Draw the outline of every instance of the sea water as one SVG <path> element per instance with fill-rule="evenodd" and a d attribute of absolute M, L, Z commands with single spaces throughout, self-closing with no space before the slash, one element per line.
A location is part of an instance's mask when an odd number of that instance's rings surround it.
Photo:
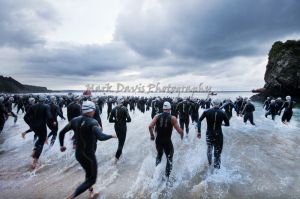
<path fill-rule="evenodd" d="M 179 135 L 173 130 L 172 139 L 174 146 L 173 169 L 168 184 L 164 179 L 166 160 L 164 155 L 160 165 L 155 167 L 156 150 L 154 142 L 150 140 L 148 126 L 151 121 L 151 115 L 150 111 L 142 113 L 138 110 L 129 113 L 133 121 L 128 124 L 126 141 L 121 159 L 117 165 L 112 164 L 118 143 L 115 138 L 104 142 L 99 142 L 96 154 L 98 165 L 98 177 L 95 189 L 101 192 L 101 198 L 151 198 L 155 199 L 166 198 L 226 198 L 230 199 L 253 198 L 300 198 L 300 152 L 299 148 L 300 140 L 300 109 L 294 109 L 294 115 L 289 125 L 282 124 L 279 116 L 273 121 L 269 118 L 265 118 L 262 104 L 254 102 L 255 107 L 254 118 L 255 126 L 244 124 L 242 118 L 233 114 L 229 127 L 223 127 L 224 143 L 221 159 L 221 170 L 214 170 L 208 167 L 206 152 L 206 143 L 205 139 L 206 121 L 202 125 L 202 138 L 198 139 L 193 125 L 191 122 L 189 136 L 181 140 Z M 27 135 L 24 141 L 20 134 L 29 128 L 23 120 L 24 114 L 19 113 L 17 123 L 13 124 L 13 117 L 9 118 L 0 137 L 0 198 L 63 198 L 72 193 L 79 184 L 84 181 L 85 173 L 75 158 L 71 140 L 73 132 L 67 133 L 65 138 L 66 152 L 60 153 L 58 139 L 50 150 L 46 144 L 40 159 L 41 165 L 35 172 L 30 171 L 31 155 L 33 144 L 33 133 Z M 229 98 L 233 100 L 238 96 L 249 97 L 253 94 L 248 92 L 240 93 L 235 92 L 231 93 L 226 92 L 212 97 L 222 99 Z M 110 134 L 114 133 L 114 126 L 107 121 L 106 105 L 101 116 L 105 133 Z M 155 94 L 151 93 L 144 96 L 170 96 L 175 97 L 179 94 Z M 58 119 L 59 131 L 66 125 L 67 121 Z M 193 97 L 206 98 L 206 94 L 198 94 L 194 93 Z M 87 193 L 83 193 L 79 198 L 87 198 Z M 193 95 L 185 93 L 180 95 L 181 97 Z M 199 112 L 200 116 L 204 110 L 200 108 Z M 62 108 L 65 115 L 66 115 L 66 108 Z"/>

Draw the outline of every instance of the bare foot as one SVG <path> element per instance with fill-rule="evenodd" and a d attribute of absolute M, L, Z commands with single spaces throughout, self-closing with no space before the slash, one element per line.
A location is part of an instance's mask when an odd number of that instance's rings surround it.
<path fill-rule="evenodd" d="M 90 199 L 97 199 L 99 197 L 100 193 L 98 192 L 93 192 L 95 191 L 91 192 L 90 193 Z"/>
<path fill-rule="evenodd" d="M 35 151 L 34 149 L 31 155 L 32 158 L 35 158 Z"/>
<path fill-rule="evenodd" d="M 73 199 L 74 198 L 73 193 L 72 195 L 67 197 L 67 199 Z"/>
<path fill-rule="evenodd" d="M 34 158 L 32 164 L 32 170 L 36 169 L 38 165 L 38 160 Z"/>
<path fill-rule="evenodd" d="M 113 165 L 117 165 L 118 161 L 118 159 L 116 157 L 114 161 L 113 160 Z"/>

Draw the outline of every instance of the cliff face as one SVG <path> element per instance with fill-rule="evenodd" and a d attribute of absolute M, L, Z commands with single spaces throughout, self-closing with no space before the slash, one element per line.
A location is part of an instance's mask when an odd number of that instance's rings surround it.
<path fill-rule="evenodd" d="M 0 76 L 0 92 L 7 93 L 24 93 L 31 92 L 29 93 L 42 92 L 51 92 L 45 87 L 34 86 L 28 85 L 24 85 L 10 77 L 6 77 Z"/>
<path fill-rule="evenodd" d="M 274 96 L 274 97 L 279 96 L 283 97 L 287 95 L 291 95 L 292 97 L 299 98 L 300 96 L 300 41 L 295 41 L 289 40 L 284 43 L 279 41 L 274 43 L 269 53 L 269 58 L 264 78 L 265 82 L 264 88 L 263 88 L 261 93 L 253 97 L 253 99 L 258 99 L 259 97 Z"/>

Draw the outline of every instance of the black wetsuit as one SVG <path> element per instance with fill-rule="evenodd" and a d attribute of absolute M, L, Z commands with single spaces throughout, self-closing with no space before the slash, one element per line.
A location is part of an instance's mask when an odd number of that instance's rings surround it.
<path fill-rule="evenodd" d="M 31 125 L 31 122 L 29 117 L 25 114 L 23 120 L 24 118 L 24 121 L 28 124 L 29 128 L 29 129 L 25 131 L 25 134 L 29 133 L 33 131 L 30 125 Z M 25 107 L 25 111 L 26 113 L 28 112 L 30 108 L 33 104 L 29 104 Z M 37 138 L 37 136 L 34 132 L 34 137 L 33 142 L 35 142 Z"/>
<path fill-rule="evenodd" d="M 266 99 L 263 105 L 263 108 L 266 110 L 268 110 L 269 106 L 271 102 L 271 99 L 267 99 L 267 101 Z"/>
<path fill-rule="evenodd" d="M 109 120 L 110 123 L 115 123 L 114 125 L 115 131 L 117 135 L 119 143 L 118 144 L 118 148 L 115 156 L 118 160 L 120 158 L 125 141 L 126 138 L 127 128 L 126 122 L 131 122 L 131 120 L 130 116 L 126 107 L 122 105 L 117 105 L 119 106 L 114 107 L 110 115 Z"/>
<path fill-rule="evenodd" d="M 284 102 L 282 100 L 278 100 L 278 98 L 275 102 L 276 108 L 277 115 L 279 111 L 280 112 L 282 105 L 283 107 Z"/>
<path fill-rule="evenodd" d="M 97 101 L 99 108 L 100 114 L 102 114 L 102 111 L 105 101 L 101 96 L 98 100 L 98 103 Z"/>
<path fill-rule="evenodd" d="M 251 103 L 246 103 L 243 109 L 242 113 L 244 116 L 244 123 L 245 123 L 249 120 L 252 125 L 256 125 L 255 124 L 253 120 L 253 113 L 255 110 L 255 108 L 253 104 Z"/>
<path fill-rule="evenodd" d="M 59 99 L 58 102 L 59 109 L 62 114 L 63 117 L 63 110 L 62 109 L 65 103 L 66 102 L 62 99 Z"/>
<path fill-rule="evenodd" d="M 285 101 L 280 110 L 280 112 L 284 109 L 285 109 L 281 119 L 283 123 L 284 122 L 286 121 L 289 122 L 293 114 L 293 109 L 292 111 L 294 104 L 297 102 L 293 101 Z"/>
<path fill-rule="evenodd" d="M 171 115 L 176 117 L 177 119 L 178 117 L 178 112 L 177 108 L 178 104 L 177 102 L 173 102 L 172 104 L 171 102 Z"/>
<path fill-rule="evenodd" d="M 191 114 L 191 118 L 192 122 L 196 122 L 197 124 L 199 117 L 199 111 L 200 105 L 196 102 L 192 102 L 191 104 L 191 108 L 190 110 Z"/>
<path fill-rule="evenodd" d="M 90 117 L 84 116 L 78 116 L 80 117 L 73 118 L 67 126 L 66 126 L 60 131 L 59 136 L 60 146 L 64 146 L 64 138 L 66 133 L 72 129 L 75 133 L 75 138 L 77 145 L 75 153 L 75 157 L 86 172 L 85 181 L 79 186 L 77 188 L 74 193 L 74 197 L 75 197 L 92 187 L 93 184 L 95 184 L 97 177 L 97 162 L 95 154 L 97 142 L 97 140 L 104 141 L 113 137 L 110 135 L 103 134 L 101 128 L 99 128 L 98 122 L 94 119 Z"/>
<path fill-rule="evenodd" d="M 138 103 L 138 107 L 141 112 L 144 113 L 145 112 L 145 108 L 146 100 L 142 98 L 140 99 L 139 99 Z"/>
<path fill-rule="evenodd" d="M 237 99 L 234 103 L 236 114 L 237 112 L 237 116 L 239 116 L 240 115 L 242 110 L 242 106 L 243 100 L 239 99 Z"/>
<path fill-rule="evenodd" d="M 80 104 L 76 103 L 77 102 L 74 102 L 70 103 L 67 107 L 67 115 L 68 121 L 71 121 L 72 119 L 81 115 L 81 108 Z"/>
<path fill-rule="evenodd" d="M 184 125 L 185 127 L 187 135 L 189 132 L 189 115 L 190 109 L 191 107 L 189 102 L 185 100 L 185 101 L 180 102 L 177 107 L 177 110 L 179 114 L 179 122 L 181 129 L 185 130 L 184 129 Z"/>
<path fill-rule="evenodd" d="M 56 125 L 51 128 L 51 132 L 49 133 L 48 137 L 49 139 L 52 135 L 51 143 L 50 141 L 50 146 L 53 146 L 57 136 L 58 129 L 58 125 L 57 116 L 60 116 L 60 118 L 65 119 L 63 116 L 61 111 L 60 110 L 59 106 L 52 102 L 48 105 L 50 106 L 50 110 L 52 115 L 52 119 L 51 123 L 56 122 Z M 50 126 L 52 125 L 47 125 Z"/>
<path fill-rule="evenodd" d="M 209 109 L 211 106 L 211 99 L 209 99 L 205 101 L 205 109 Z"/>
<path fill-rule="evenodd" d="M 160 163 L 164 152 L 166 156 L 167 160 L 166 168 L 165 173 L 165 174 L 168 178 L 170 174 L 172 169 L 172 163 L 174 151 L 173 145 L 171 139 L 173 127 L 172 122 L 172 115 L 169 113 L 164 112 L 164 113 L 159 114 L 157 119 L 156 126 L 157 135 L 155 140 L 157 152 L 156 162 L 156 166 Z"/>
<path fill-rule="evenodd" d="M 152 100 L 153 99 L 148 99 L 146 103 L 146 111 L 149 111 L 151 106 Z"/>
<path fill-rule="evenodd" d="M 101 112 L 99 107 L 100 106 L 96 105 L 95 113 L 93 119 L 94 117 L 95 121 L 96 119 L 101 128 L 103 128 L 102 123 L 101 117 L 100 116 Z"/>
<path fill-rule="evenodd" d="M 2 131 L 3 130 L 6 119 L 7 112 L 4 106 L 4 104 L 0 103 L 0 135 Z"/>
<path fill-rule="evenodd" d="M 14 117 L 14 122 L 16 122 L 18 117 L 17 116 L 12 110 L 12 102 L 8 100 L 5 104 L 5 107 L 8 114 L 11 114 L 12 117 Z"/>
<path fill-rule="evenodd" d="M 123 103 L 123 107 L 124 105 L 127 109 L 128 108 L 129 100 L 126 98 L 125 98 Z"/>
<path fill-rule="evenodd" d="M 163 104 L 161 100 L 154 100 L 152 103 L 152 110 L 151 117 L 154 118 L 154 116 L 158 114 L 163 112 Z"/>
<path fill-rule="evenodd" d="M 24 105 L 23 98 L 19 98 L 17 102 L 17 115 L 21 109 L 23 114 L 24 112 Z"/>
<path fill-rule="evenodd" d="M 220 109 L 224 109 L 228 119 L 230 120 L 232 116 L 232 109 L 235 108 L 234 104 L 232 102 L 228 102 L 224 104 Z"/>
<path fill-rule="evenodd" d="M 205 109 L 205 100 L 203 99 L 201 99 L 199 104 L 200 104 L 201 109 Z"/>
<path fill-rule="evenodd" d="M 107 118 L 109 118 L 112 110 L 112 106 L 114 102 L 112 101 L 108 101 L 107 104 Z"/>
<path fill-rule="evenodd" d="M 274 103 L 270 103 L 267 109 L 266 108 L 267 111 L 265 115 L 266 119 L 268 115 L 271 115 L 272 116 L 272 120 L 275 120 L 275 116 L 277 115 L 277 109 L 275 101 Z"/>
<path fill-rule="evenodd" d="M 27 122 L 28 122 L 30 127 L 38 138 L 35 144 L 33 158 L 39 159 L 40 156 L 42 152 L 43 148 L 47 135 L 47 123 L 48 125 L 51 120 L 52 122 L 52 116 L 51 114 L 49 105 L 41 103 L 37 103 L 39 104 L 32 105 L 27 112 L 24 117 Z M 54 127 L 50 126 L 49 126 L 50 129 Z"/>
<path fill-rule="evenodd" d="M 75 102 L 71 102 L 67 107 L 67 115 L 68 121 L 71 121 L 72 119 L 81 115 L 81 108 L 80 104 Z M 73 148 L 77 147 L 76 146 L 75 133 L 73 137 L 72 136 L 73 144 Z"/>
<path fill-rule="evenodd" d="M 133 111 L 134 113 L 135 109 L 135 99 L 134 98 L 130 98 L 129 101 L 130 112 Z"/>
<path fill-rule="evenodd" d="M 223 111 L 218 108 L 213 108 L 208 110 L 204 111 L 198 122 L 198 131 L 201 132 L 201 123 L 204 118 L 206 118 L 207 124 L 206 138 L 207 144 L 207 156 L 209 164 L 210 166 L 212 162 L 212 150 L 214 150 L 214 168 L 220 168 L 221 160 L 221 154 L 223 146 L 223 135 L 221 125 L 224 120 L 225 126 L 229 126 L 229 121 L 226 115 Z"/>

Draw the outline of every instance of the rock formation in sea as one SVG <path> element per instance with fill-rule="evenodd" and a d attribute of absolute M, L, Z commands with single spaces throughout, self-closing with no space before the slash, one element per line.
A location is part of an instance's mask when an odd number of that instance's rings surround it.
<path fill-rule="evenodd" d="M 280 97 L 284 97 L 289 94 L 293 98 L 300 99 L 300 40 L 287 40 L 285 43 L 278 41 L 274 43 L 269 53 L 268 63 L 266 67 L 266 71 L 264 77 L 265 83 L 264 87 L 253 91 L 260 93 L 251 97 L 254 100 L 264 100 L 267 96 Z"/>

